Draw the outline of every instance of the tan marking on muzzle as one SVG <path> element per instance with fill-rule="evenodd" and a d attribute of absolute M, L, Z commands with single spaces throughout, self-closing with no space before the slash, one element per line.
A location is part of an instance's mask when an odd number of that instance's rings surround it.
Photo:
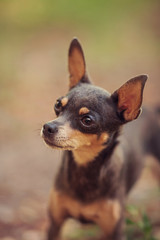
<path fill-rule="evenodd" d="M 103 133 L 99 136 L 96 134 L 91 134 L 83 133 L 78 130 L 72 129 L 68 123 L 67 124 L 60 126 L 59 125 L 58 131 L 59 132 L 55 133 L 51 143 L 53 143 L 53 148 L 59 147 L 63 150 L 72 150 L 73 152 L 74 158 L 77 163 L 81 165 L 84 165 L 91 161 L 93 161 L 104 148 L 106 148 L 106 143 L 109 136 L 107 132 Z"/>

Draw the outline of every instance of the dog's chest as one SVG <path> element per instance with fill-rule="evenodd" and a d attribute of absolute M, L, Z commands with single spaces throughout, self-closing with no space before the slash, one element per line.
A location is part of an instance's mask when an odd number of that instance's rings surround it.
<path fill-rule="evenodd" d="M 88 221 L 92 221 L 96 223 L 101 226 L 102 229 L 108 233 L 109 232 L 114 228 L 121 215 L 121 208 L 119 203 L 117 200 L 105 199 L 98 200 L 94 202 L 88 204 L 84 204 L 60 192 L 53 190 L 52 189 L 50 201 L 50 206 L 53 216 L 59 221 L 60 221 L 68 215 L 76 219 L 84 219 Z"/>

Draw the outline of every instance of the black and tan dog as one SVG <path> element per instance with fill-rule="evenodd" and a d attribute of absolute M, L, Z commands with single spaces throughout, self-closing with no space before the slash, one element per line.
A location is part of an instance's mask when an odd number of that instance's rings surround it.
<path fill-rule="evenodd" d="M 99 225 L 103 230 L 105 234 L 105 239 L 121 240 L 123 236 L 122 231 L 124 206 L 126 196 L 129 191 L 139 176 L 143 165 L 144 154 L 149 152 L 160 159 L 160 148 L 156 145 L 160 134 L 160 129 L 152 116 L 144 110 L 139 120 L 127 123 L 138 118 L 141 112 L 143 89 L 148 76 L 141 75 L 131 79 L 112 94 L 109 93 L 103 89 L 92 85 L 86 73 L 86 66 L 83 52 L 80 44 L 76 38 L 72 40 L 69 50 L 69 59 L 70 89 L 66 96 L 61 97 L 57 100 L 55 105 L 56 119 L 45 124 L 42 129 L 42 136 L 45 142 L 50 146 L 56 149 L 65 150 L 63 156 L 62 163 L 53 188 L 51 192 L 49 209 L 50 213 L 51 225 L 48 234 L 48 240 L 56 239 L 62 225 L 67 218 L 72 217 L 83 222 L 93 222 Z M 146 115 L 150 116 L 150 120 L 145 121 Z M 125 123 L 122 134 L 122 127 Z"/>

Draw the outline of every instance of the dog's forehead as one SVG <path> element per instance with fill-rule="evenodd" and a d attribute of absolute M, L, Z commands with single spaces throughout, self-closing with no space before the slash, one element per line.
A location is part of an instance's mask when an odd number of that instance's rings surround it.
<path fill-rule="evenodd" d="M 74 105 L 80 104 L 89 105 L 94 103 L 95 104 L 101 104 L 101 103 L 106 101 L 110 96 L 110 93 L 103 89 L 104 88 L 97 87 L 93 85 L 89 84 L 85 84 L 83 83 L 72 89 L 71 89 L 67 95 L 69 100 L 74 103 Z"/>

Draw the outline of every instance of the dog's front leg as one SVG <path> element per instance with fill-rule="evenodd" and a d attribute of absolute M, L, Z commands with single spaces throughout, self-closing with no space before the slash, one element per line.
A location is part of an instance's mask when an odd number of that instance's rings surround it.
<path fill-rule="evenodd" d="M 123 232 L 124 226 L 124 221 L 123 217 L 121 217 L 116 226 L 110 238 L 108 239 L 111 240 L 125 240 L 126 239 Z"/>
<path fill-rule="evenodd" d="M 104 236 L 103 236 L 102 240 L 124 240 L 123 235 L 123 207 L 119 200 L 117 199 L 113 199 L 111 200 L 106 200 L 103 205 L 103 207 L 101 203 L 101 211 L 99 211 L 98 217 L 95 222 L 97 223 L 104 232 Z"/>
<path fill-rule="evenodd" d="M 123 226 L 123 222 L 124 221 L 120 220 L 115 228 L 111 234 L 106 234 L 101 238 L 99 239 L 102 240 L 126 240 L 126 239 L 123 233 L 123 228 L 122 224 Z"/>
<path fill-rule="evenodd" d="M 50 227 L 49 225 L 47 240 L 56 240 L 59 234 L 61 227 L 62 226 L 64 222 L 67 217 L 67 214 L 64 207 L 65 200 L 63 198 L 62 194 L 61 194 L 57 191 L 53 189 L 52 190 L 50 195 L 49 208 L 49 213 Z"/>
<path fill-rule="evenodd" d="M 49 213 L 49 217 L 50 223 L 48 230 L 47 236 L 47 240 L 56 240 L 59 234 L 61 227 L 63 223 L 64 222 L 58 223 L 54 217 L 50 214 L 52 213 Z"/>

